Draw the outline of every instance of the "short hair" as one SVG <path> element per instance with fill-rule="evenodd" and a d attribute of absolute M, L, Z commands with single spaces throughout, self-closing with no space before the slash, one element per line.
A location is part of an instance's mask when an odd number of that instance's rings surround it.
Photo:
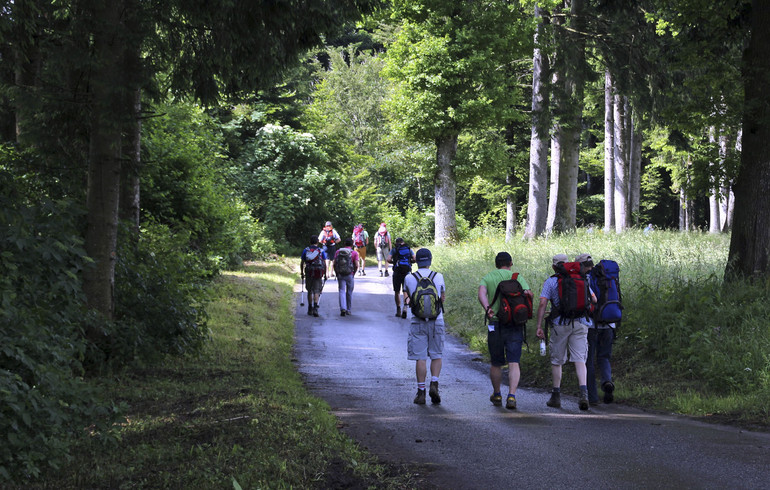
<path fill-rule="evenodd" d="M 313 245 L 318 244 L 318 236 L 314 235 L 313 234 L 310 238 L 309 245 Z"/>
<path fill-rule="evenodd" d="M 344 242 L 344 246 L 351 246 L 353 245 L 353 241 L 352 238 L 348 237 L 349 238 L 345 238 Z"/>
<path fill-rule="evenodd" d="M 495 267 L 499 269 L 508 266 L 512 265 L 512 258 L 508 252 L 504 252 L 504 251 L 497 254 L 495 258 Z"/>
<path fill-rule="evenodd" d="M 396 245 L 397 244 L 401 244 L 406 242 L 405 241 L 403 238 L 399 237 L 395 240 Z"/>

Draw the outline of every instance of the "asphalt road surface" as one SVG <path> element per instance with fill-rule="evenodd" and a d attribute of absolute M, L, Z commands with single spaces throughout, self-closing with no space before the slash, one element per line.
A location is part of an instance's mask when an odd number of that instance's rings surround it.
<path fill-rule="evenodd" d="M 687 488 L 770 488 L 770 434 L 702 423 L 684 417 L 655 414 L 618 404 L 602 405 L 581 413 L 575 397 L 562 394 L 562 409 L 548 408 L 545 403 L 549 396 L 546 390 L 520 388 L 517 393 L 518 409 L 513 411 L 491 405 L 487 363 L 457 340 L 448 335 L 440 381 L 442 404 L 413 405 L 416 388 L 414 362 L 405 359 L 409 320 L 396 318 L 391 278 L 381 278 L 374 267 L 367 268 L 368 276 L 356 276 L 352 316 L 340 317 L 336 280 L 328 280 L 321 298 L 320 317 L 309 316 L 297 299 L 295 358 L 310 391 L 327 401 L 341 422 L 342 430 L 384 461 L 418 464 L 425 482 L 437 488 L 463 489 L 480 488 Z M 446 302 L 453 301 L 450 289 Z M 562 386 L 567 393 L 575 387 Z"/>

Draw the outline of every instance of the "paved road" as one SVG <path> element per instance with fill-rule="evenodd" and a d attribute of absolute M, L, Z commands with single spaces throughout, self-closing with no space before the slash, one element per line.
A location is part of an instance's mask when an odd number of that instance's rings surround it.
<path fill-rule="evenodd" d="M 409 320 L 396 319 L 390 278 L 380 278 L 372 267 L 368 276 L 356 277 L 352 317 L 339 317 L 336 280 L 328 281 L 321 301 L 320 318 L 308 317 L 305 308 L 297 308 L 295 355 L 309 390 L 329 403 L 346 433 L 386 461 L 424 464 L 426 481 L 438 488 L 649 488 L 770 488 L 770 435 L 697 422 L 683 417 L 653 414 L 618 404 L 594 406 L 587 412 L 578 411 L 576 398 L 562 395 L 562 410 L 546 407 L 546 390 L 519 389 L 517 411 L 491 406 L 487 365 L 456 339 L 448 338 L 440 381 L 442 404 L 419 406 L 412 403 L 416 388 L 413 362 L 406 359 L 406 343 Z"/>

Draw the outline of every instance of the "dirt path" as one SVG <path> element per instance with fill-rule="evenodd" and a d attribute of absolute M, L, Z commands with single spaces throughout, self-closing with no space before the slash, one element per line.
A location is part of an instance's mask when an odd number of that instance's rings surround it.
<path fill-rule="evenodd" d="M 681 417 L 652 414 L 617 404 L 594 407 L 588 413 L 579 411 L 575 397 L 563 396 L 563 409 L 546 408 L 546 391 L 519 389 L 517 411 L 492 406 L 488 399 L 491 390 L 486 366 L 478 356 L 452 337 L 448 339 L 440 381 L 442 405 L 415 406 L 412 402 L 416 389 L 413 362 L 406 359 L 406 343 L 409 321 L 396 318 L 390 278 L 380 278 L 372 267 L 368 276 L 356 277 L 352 317 L 339 317 L 336 281 L 328 281 L 321 300 L 320 318 L 309 317 L 304 307 L 297 310 L 295 355 L 309 390 L 329 403 L 346 433 L 386 461 L 423 465 L 425 481 L 440 488 L 546 487 L 551 488 L 770 488 L 770 434 L 749 432 L 730 427 L 704 424 Z"/>

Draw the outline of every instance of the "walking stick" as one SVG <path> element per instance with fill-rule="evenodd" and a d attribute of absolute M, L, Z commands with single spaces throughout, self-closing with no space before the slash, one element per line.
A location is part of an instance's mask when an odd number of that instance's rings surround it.
<path fill-rule="evenodd" d="M 302 278 L 302 282 L 301 301 L 300 306 L 304 306 L 304 275 Z"/>
<path fill-rule="evenodd" d="M 319 294 L 318 300 L 318 304 L 320 305 L 320 301 L 327 278 L 325 276 L 322 285 L 321 290 Z"/>

